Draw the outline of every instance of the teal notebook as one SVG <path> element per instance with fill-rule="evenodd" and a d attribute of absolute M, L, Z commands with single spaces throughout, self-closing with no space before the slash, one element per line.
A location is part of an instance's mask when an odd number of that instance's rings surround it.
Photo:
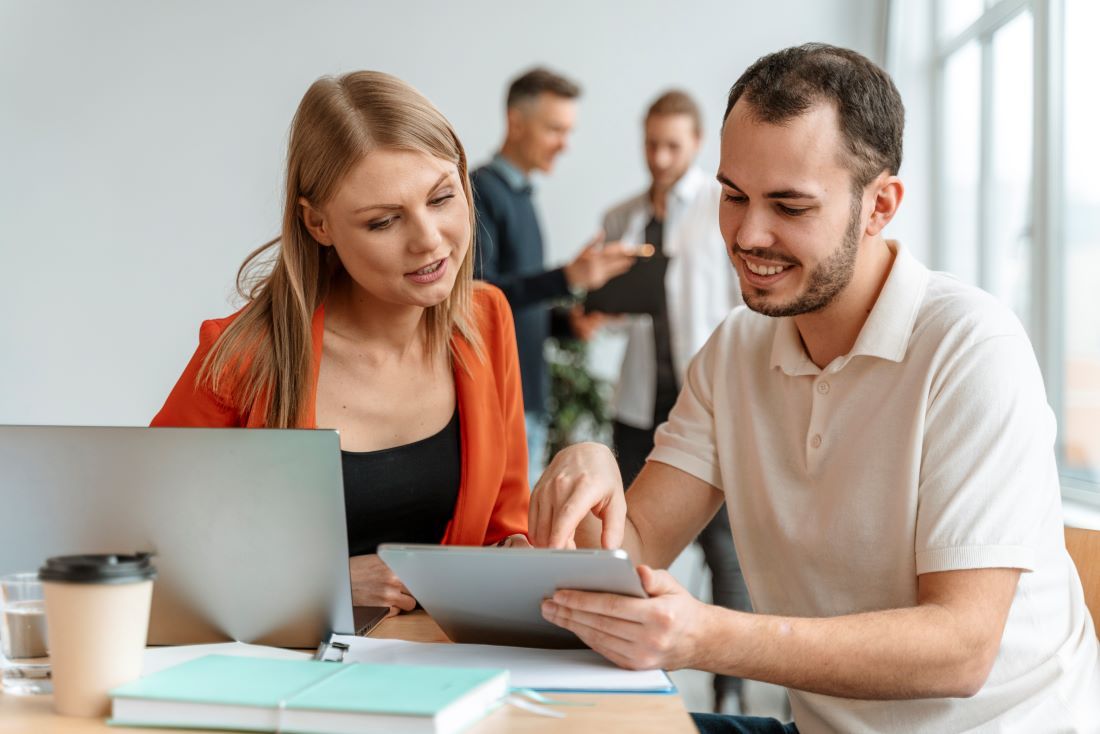
<path fill-rule="evenodd" d="M 300 661 L 210 655 L 172 667 L 112 690 L 112 725 L 220 729 L 301 734 L 409 734 L 418 733 L 447 734 L 460 731 L 487 714 L 508 692 L 508 674 L 506 670 Z"/>

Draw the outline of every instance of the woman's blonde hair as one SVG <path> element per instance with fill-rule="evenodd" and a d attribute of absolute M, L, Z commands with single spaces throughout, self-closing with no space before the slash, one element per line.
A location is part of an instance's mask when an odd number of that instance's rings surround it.
<path fill-rule="evenodd" d="M 237 290 L 249 303 L 218 339 L 202 364 L 198 379 L 231 404 L 250 411 L 266 405 L 266 427 L 294 427 L 302 423 L 306 394 L 313 389 L 312 318 L 327 294 L 331 279 L 342 269 L 334 248 L 322 246 L 310 235 L 302 219 L 300 201 L 303 197 L 313 207 L 325 206 L 350 170 L 370 152 L 383 147 L 426 153 L 456 164 L 470 212 L 470 242 L 451 293 L 443 302 L 426 310 L 425 335 L 428 354 L 445 356 L 455 329 L 481 354 L 481 345 L 471 319 L 475 218 L 465 150 L 447 119 L 420 92 L 393 76 L 375 71 L 358 71 L 338 77 L 324 77 L 313 83 L 301 100 L 292 123 L 288 150 L 286 188 L 281 235 L 250 253 L 238 271 Z"/>

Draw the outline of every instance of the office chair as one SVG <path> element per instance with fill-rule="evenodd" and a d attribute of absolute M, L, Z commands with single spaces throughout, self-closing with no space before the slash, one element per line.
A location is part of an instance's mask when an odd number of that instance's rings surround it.
<path fill-rule="evenodd" d="M 1100 636 L 1100 530 L 1093 530 L 1065 527 L 1066 547 L 1077 568 L 1082 581 L 1087 606 L 1091 614 L 1098 636 Z"/>

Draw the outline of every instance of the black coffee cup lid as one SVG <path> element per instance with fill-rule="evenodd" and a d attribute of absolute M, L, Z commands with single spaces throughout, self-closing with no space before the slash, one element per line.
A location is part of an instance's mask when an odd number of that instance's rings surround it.
<path fill-rule="evenodd" d="M 156 570 L 151 561 L 151 554 L 145 553 L 131 554 L 100 554 L 51 557 L 39 571 L 39 580 L 73 583 L 130 583 L 156 578 Z"/>

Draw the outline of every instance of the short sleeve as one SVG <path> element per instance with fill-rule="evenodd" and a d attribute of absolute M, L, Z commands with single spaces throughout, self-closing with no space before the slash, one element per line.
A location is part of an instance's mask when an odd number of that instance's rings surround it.
<path fill-rule="evenodd" d="M 1050 512 L 1059 510 L 1060 501 L 1054 453 L 1055 420 L 1046 400 L 1041 376 L 1028 339 L 1021 334 L 992 336 L 962 349 L 932 382 L 925 427 L 918 498 L 915 544 L 917 573 L 992 567 L 1033 569 L 1041 531 Z"/>
<path fill-rule="evenodd" d="M 714 377 L 717 372 L 717 365 L 721 360 L 721 346 L 724 329 L 719 328 L 689 364 L 683 387 L 667 422 L 659 427 L 655 435 L 655 447 L 648 458 L 677 468 L 717 488 L 722 486 L 715 435 L 714 404 Z"/>

